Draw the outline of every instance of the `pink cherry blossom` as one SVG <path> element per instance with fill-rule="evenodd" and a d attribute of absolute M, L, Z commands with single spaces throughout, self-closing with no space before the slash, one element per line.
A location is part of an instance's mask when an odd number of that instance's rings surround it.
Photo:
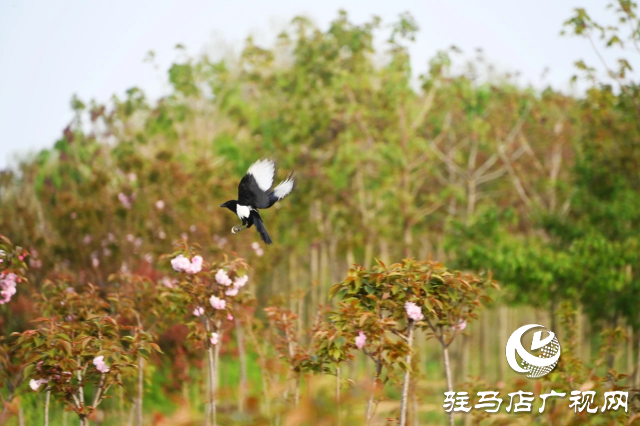
<path fill-rule="evenodd" d="M 216 274 L 215 276 L 216 282 L 217 282 L 222 285 L 227 286 L 228 286 L 232 284 L 232 282 L 228 275 L 226 271 L 222 269 L 219 269 Z"/>
<path fill-rule="evenodd" d="M 158 200 L 157 202 L 156 200 L 155 207 L 159 210 L 163 210 L 165 206 L 165 204 L 163 200 Z"/>
<path fill-rule="evenodd" d="M 104 361 L 104 356 L 100 355 L 102 356 L 98 356 L 93 359 L 93 363 L 96 367 L 97 370 L 102 373 L 107 373 L 111 370 L 110 369 L 106 364 Z"/>
<path fill-rule="evenodd" d="M 466 321 L 462 320 L 460 320 L 457 324 L 453 325 L 453 329 L 459 331 L 463 331 L 466 327 Z"/>
<path fill-rule="evenodd" d="M 264 250 L 262 248 L 258 248 L 255 252 L 257 256 L 259 256 L 260 257 L 264 255 Z"/>
<path fill-rule="evenodd" d="M 202 307 L 199 306 L 194 309 L 193 314 L 194 316 L 199 317 L 203 315 L 204 315 L 205 312 L 203 307 Z"/>
<path fill-rule="evenodd" d="M 226 307 L 226 301 L 215 296 L 211 296 L 210 301 L 211 306 L 215 309 L 220 310 L 225 309 Z"/>
<path fill-rule="evenodd" d="M 44 384 L 48 383 L 48 380 L 44 379 L 39 379 L 37 380 L 31 379 L 29 383 L 30 388 L 34 391 L 37 391 L 42 384 Z"/>
<path fill-rule="evenodd" d="M 232 297 L 237 295 L 239 291 L 239 288 L 235 286 L 233 286 L 225 292 L 225 295 L 230 296 Z"/>
<path fill-rule="evenodd" d="M 20 280 L 15 273 L 2 273 L 0 276 L 0 305 L 7 303 L 11 300 L 12 296 L 16 294 L 17 290 L 16 289 L 16 282 L 20 282 Z"/>
<path fill-rule="evenodd" d="M 168 277 L 163 277 L 161 281 L 162 284 L 166 287 L 171 289 L 175 287 L 173 281 Z"/>
<path fill-rule="evenodd" d="M 406 302 L 405 305 L 405 309 L 409 318 L 415 321 L 420 321 L 424 319 L 424 315 L 423 315 L 421 307 L 417 306 L 415 303 L 411 302 Z"/>
<path fill-rule="evenodd" d="M 182 255 L 178 255 L 177 257 L 171 260 L 171 264 L 175 271 L 180 272 L 184 271 L 188 268 L 189 268 L 191 264 L 189 260 Z"/>
<path fill-rule="evenodd" d="M 236 277 L 233 284 L 235 285 L 233 286 L 240 288 L 244 286 L 248 281 L 249 278 L 248 275 L 245 275 L 241 277 Z"/>
<path fill-rule="evenodd" d="M 233 315 L 229 314 L 227 316 L 227 320 L 231 321 L 235 320 L 234 319 Z"/>
<path fill-rule="evenodd" d="M 195 274 L 201 271 L 202 267 L 203 259 L 201 256 L 198 255 L 193 257 L 190 264 L 184 269 L 187 273 L 191 274 Z"/>
<path fill-rule="evenodd" d="M 260 244 L 257 242 L 253 242 L 251 245 L 252 249 L 254 250 L 258 250 L 260 248 Z"/>
<path fill-rule="evenodd" d="M 359 333 L 355 340 L 356 347 L 359 349 L 361 349 L 365 346 L 366 340 L 367 339 L 365 333 L 364 335 L 363 331 L 359 331 Z"/>
<path fill-rule="evenodd" d="M 132 201 L 130 197 L 127 196 L 122 192 L 118 194 L 118 198 L 119 200 L 122 204 L 125 209 L 131 209 L 132 205 Z"/>
<path fill-rule="evenodd" d="M 210 341 L 212 345 L 217 345 L 219 341 L 219 337 L 218 333 L 212 332 L 214 333 L 211 333 Z"/>

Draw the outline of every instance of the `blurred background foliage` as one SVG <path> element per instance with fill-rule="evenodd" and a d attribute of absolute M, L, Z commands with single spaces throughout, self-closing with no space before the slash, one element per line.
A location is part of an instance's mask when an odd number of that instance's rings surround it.
<path fill-rule="evenodd" d="M 458 269 L 491 273 L 502 287 L 491 313 L 482 318 L 482 338 L 462 340 L 453 361 L 468 373 L 469 351 L 476 348 L 500 362 L 506 337 L 523 320 L 513 317 L 513 308 L 524 309 L 555 331 L 560 303 L 568 302 L 576 309 L 587 353 L 602 328 L 623 327 L 627 334 L 626 365 L 639 383 L 640 315 L 638 311 L 640 282 L 640 91 L 621 62 L 621 71 L 609 70 L 609 81 L 594 78 L 593 68 L 579 62 L 579 76 L 592 83 L 583 97 L 570 96 L 549 88 L 541 91 L 516 85 L 510 76 L 498 74 L 479 52 L 462 69 L 456 47 L 434 56 L 425 69 L 411 70 L 407 47 L 419 29 L 411 15 L 402 15 L 392 27 L 391 36 L 381 44 L 375 35 L 385 24 L 378 18 L 357 26 L 341 11 L 327 30 L 318 29 L 307 18 L 296 17 L 272 46 L 258 46 L 250 37 L 239 56 L 213 63 L 208 57 L 182 57 L 168 71 L 171 93 L 155 102 L 135 87 L 104 105 L 74 97 L 71 102 L 75 117 L 52 147 L 0 173 L 0 232 L 31 252 L 29 279 L 35 287 L 55 273 L 72 273 L 108 290 L 110 273 L 133 272 L 159 280 L 164 276 L 153 267 L 161 254 L 171 252 L 171 241 L 182 238 L 216 252 L 232 250 L 248 260 L 259 305 L 264 306 L 277 295 L 290 295 L 288 303 L 310 325 L 319 303 L 326 303 L 329 288 L 344 277 L 351 263 L 372 266 L 375 257 L 386 263 L 407 257 L 432 258 Z M 275 244 L 257 249 L 258 235 L 253 231 L 231 236 L 230 229 L 238 220 L 218 204 L 235 197 L 237 184 L 249 165 L 263 156 L 278 160 L 277 182 L 294 169 L 298 186 L 293 195 L 262 215 Z M 2 334 L 23 330 L 31 314 L 29 295 L 19 291 L 16 303 L 0 306 Z M 565 29 L 572 34 L 608 44 L 614 38 L 579 9 Z M 637 25 L 632 2 L 616 2 L 615 15 Z M 498 330 L 495 345 L 488 349 L 491 330 Z M 629 37 L 638 40 L 637 28 Z"/>

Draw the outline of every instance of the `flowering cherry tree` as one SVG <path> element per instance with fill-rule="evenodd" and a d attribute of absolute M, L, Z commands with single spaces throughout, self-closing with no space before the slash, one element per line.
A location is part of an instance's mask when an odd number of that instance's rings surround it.
<path fill-rule="evenodd" d="M 207 408 L 206 425 L 217 425 L 216 404 L 219 364 L 219 353 L 225 330 L 232 326 L 235 313 L 234 309 L 236 305 L 234 299 L 249 280 L 247 273 L 248 267 L 244 259 L 238 258 L 230 260 L 225 256 L 221 263 L 208 263 L 183 241 L 177 245 L 178 251 L 168 256 L 174 272 L 180 274 L 177 283 L 170 288 L 166 288 L 160 295 L 160 299 L 169 302 L 168 309 L 177 317 L 186 317 L 186 323 L 190 330 L 188 337 L 196 345 L 206 348 L 208 364 L 207 385 Z"/>
<path fill-rule="evenodd" d="M 137 397 L 135 403 L 137 426 L 143 426 L 143 415 L 144 373 L 145 361 L 152 352 L 162 352 L 157 344 L 153 342 L 155 333 L 158 327 L 162 327 L 165 322 L 159 310 L 161 305 L 158 301 L 158 286 L 148 277 L 123 272 L 108 277 L 114 291 L 108 294 L 108 299 L 117 316 L 118 324 L 128 324 L 127 335 L 123 337 L 127 344 L 132 355 L 137 356 Z"/>
<path fill-rule="evenodd" d="M 124 328 L 109 313 L 110 304 L 101 297 L 100 290 L 91 285 L 78 288 L 72 286 L 73 280 L 62 277 L 57 280 L 46 282 L 42 293 L 38 295 L 38 309 L 44 316 L 34 320 L 38 327 L 15 335 L 15 347 L 26 366 L 24 375 L 33 391 L 46 392 L 45 415 L 45 424 L 48 424 L 48 412 L 51 396 L 66 405 L 67 409 L 76 413 L 82 426 L 88 424 L 88 419 L 104 399 L 112 386 L 122 384 L 122 376 L 127 368 L 136 368 L 132 361 L 133 354 L 121 335 Z M 90 383 L 94 394 L 89 399 L 88 388 Z"/>
<path fill-rule="evenodd" d="M 19 287 L 27 283 L 24 275 L 27 269 L 26 260 L 30 253 L 20 247 L 14 246 L 10 240 L 4 236 L 0 234 L 0 309 L 2 309 L 2 305 L 7 305 L 17 293 Z M 0 387 L 7 387 L 8 393 L 4 399 L 5 404 L 4 408 L 0 414 L 0 424 L 4 423 L 7 413 L 7 407 L 10 407 L 23 376 L 23 366 L 13 354 L 14 349 L 9 341 L 0 335 Z"/>
<path fill-rule="evenodd" d="M 25 282 L 24 273 L 27 269 L 26 264 L 26 259 L 29 254 L 26 250 L 20 247 L 15 247 L 8 238 L 0 234 L 0 305 L 7 304 L 17 292 L 18 285 Z"/>
<path fill-rule="evenodd" d="M 494 283 L 468 274 L 448 270 L 438 262 L 406 259 L 401 262 L 387 265 L 380 261 L 370 270 L 357 266 L 350 270 L 346 279 L 331 289 L 331 295 L 340 300 L 338 308 L 328 317 L 342 333 L 352 336 L 352 346 L 362 351 L 375 362 L 373 390 L 367 408 L 366 418 L 369 422 L 375 413 L 376 394 L 392 376 L 398 366 L 404 373 L 399 421 L 402 426 L 406 425 L 406 417 L 411 368 L 411 359 L 415 328 L 431 329 L 432 335 L 448 345 L 458 331 L 462 330 L 467 321 L 476 317 L 475 310 L 479 308 L 486 286 Z M 387 371 L 386 378 L 382 380 L 383 369 Z M 445 363 L 449 359 L 445 349 Z M 446 372 L 450 384 L 450 370 Z"/>

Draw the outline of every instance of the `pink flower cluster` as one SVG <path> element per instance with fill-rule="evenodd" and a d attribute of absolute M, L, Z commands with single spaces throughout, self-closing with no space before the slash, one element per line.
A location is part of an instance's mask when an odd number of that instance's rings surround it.
<path fill-rule="evenodd" d="M 264 255 L 264 250 L 263 250 L 258 242 L 253 242 L 251 245 L 251 246 L 254 251 L 256 255 L 260 257 Z"/>
<path fill-rule="evenodd" d="M 227 273 L 224 269 L 219 269 L 215 275 L 215 279 L 218 284 L 226 286 L 230 286 L 233 282 L 232 281 L 229 277 Z"/>
<path fill-rule="evenodd" d="M 222 299 L 215 296 L 211 296 L 210 301 L 211 306 L 215 309 L 220 310 L 222 310 L 226 308 L 226 301 Z"/>
<path fill-rule="evenodd" d="M 188 258 L 186 258 L 182 255 L 178 255 L 177 257 L 171 260 L 171 264 L 174 269 L 179 272 L 185 272 L 191 274 L 195 274 L 201 271 L 202 267 L 203 259 L 201 256 L 194 256 L 190 262 Z"/>
<path fill-rule="evenodd" d="M 233 282 L 233 287 L 226 291 L 224 295 L 231 296 L 236 296 L 241 288 L 248 282 L 248 275 L 245 275 L 241 277 L 236 277 Z"/>
<path fill-rule="evenodd" d="M 16 282 L 19 282 L 19 279 L 16 274 L 12 273 L 2 273 L 0 276 L 0 305 L 4 304 L 9 302 L 12 297 L 16 292 Z"/>
<path fill-rule="evenodd" d="M 424 315 L 423 315 L 421 307 L 417 306 L 415 303 L 411 302 L 406 302 L 405 305 L 405 309 L 409 318 L 415 321 L 420 321 L 424 319 Z"/>
<path fill-rule="evenodd" d="M 131 209 L 132 205 L 136 198 L 136 197 L 135 193 L 130 196 L 128 196 L 121 192 L 121 193 L 118 194 L 118 198 L 119 200 L 122 204 L 125 209 Z"/>
<path fill-rule="evenodd" d="M 457 324 L 453 325 L 453 329 L 457 331 L 463 331 L 466 327 L 466 321 L 465 321 L 461 319 Z"/>
<path fill-rule="evenodd" d="M 29 383 L 30 388 L 34 391 L 37 391 L 42 384 L 44 384 L 48 383 L 48 380 L 44 379 L 31 379 Z"/>
<path fill-rule="evenodd" d="M 210 341 L 212 345 L 217 345 L 219 342 L 219 337 L 218 333 L 213 332 L 211 335 Z"/>
<path fill-rule="evenodd" d="M 205 312 L 203 307 L 199 306 L 194 309 L 193 314 L 194 316 L 199 317 L 203 315 L 204 315 Z"/>
<path fill-rule="evenodd" d="M 358 349 L 362 349 L 365 346 L 366 342 L 366 335 L 362 332 L 364 331 L 359 331 L 358 335 L 355 340 L 355 344 Z"/>
<path fill-rule="evenodd" d="M 93 359 L 93 363 L 96 367 L 97 370 L 102 373 L 107 373 L 111 370 L 110 369 L 106 364 L 104 361 L 104 356 L 100 355 L 102 356 L 98 356 Z"/>

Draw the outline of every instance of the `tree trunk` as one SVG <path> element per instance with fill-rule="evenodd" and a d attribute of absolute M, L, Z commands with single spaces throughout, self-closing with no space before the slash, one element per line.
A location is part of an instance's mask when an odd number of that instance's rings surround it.
<path fill-rule="evenodd" d="M 506 306 L 500 306 L 499 311 L 499 329 L 500 343 L 498 346 L 499 355 L 498 353 L 498 359 L 501 360 L 498 364 L 499 366 L 499 380 L 504 381 L 506 376 L 505 363 L 506 362 L 502 362 L 504 355 L 504 353 L 508 338 L 508 328 L 507 330 L 508 322 L 508 311 Z"/>
<path fill-rule="evenodd" d="M 323 241 L 320 247 L 320 260 L 319 283 L 320 296 L 319 303 L 322 304 L 326 304 L 328 295 L 327 287 L 329 264 L 329 256 L 327 243 Z"/>
<path fill-rule="evenodd" d="M 242 326 L 238 318 L 236 316 L 235 320 L 237 341 L 238 347 L 240 366 L 240 377 L 238 403 L 238 411 L 243 414 L 244 411 L 244 403 L 246 399 L 247 381 L 247 363 L 243 331 Z"/>
<path fill-rule="evenodd" d="M 379 241 L 380 249 L 380 260 L 387 265 L 388 265 L 392 262 L 390 262 L 391 257 L 389 251 L 389 245 L 386 239 L 382 238 L 381 237 Z"/>
<path fill-rule="evenodd" d="M 407 342 L 409 349 L 406 358 L 407 370 L 405 371 L 402 392 L 401 400 L 400 415 L 399 426 L 406 426 L 407 422 L 407 409 L 410 378 L 410 373 L 411 363 L 414 325 L 414 321 L 409 319 Z"/>
<path fill-rule="evenodd" d="M 635 383 L 635 387 L 638 388 L 640 387 L 640 332 L 636 333 L 638 336 L 638 348 L 636 362 Z"/>
<path fill-rule="evenodd" d="M 447 385 L 448 392 L 453 392 L 453 389 L 451 373 L 448 349 L 445 343 L 441 342 L 442 346 L 445 370 Z M 453 411 L 448 413 L 449 419 L 449 425 L 454 426 L 454 422 Z"/>
<path fill-rule="evenodd" d="M 289 300 L 289 309 L 293 312 L 297 311 L 296 310 L 295 304 L 296 298 L 292 296 L 295 295 L 298 289 L 298 283 L 296 275 L 297 269 L 297 265 L 295 251 L 291 250 L 289 253 L 289 293 L 291 296 Z"/>
<path fill-rule="evenodd" d="M 138 358 L 138 376 L 137 391 L 136 418 L 136 422 L 137 426 L 143 426 L 143 403 L 144 381 L 144 359 L 139 353 Z"/>
<path fill-rule="evenodd" d="M 377 384 L 382 368 L 382 364 L 380 360 L 376 361 L 376 369 L 374 377 L 372 391 L 367 405 L 366 414 L 366 420 L 365 425 L 368 425 L 369 421 L 370 421 L 374 414 L 373 404 L 377 386 Z"/>
<path fill-rule="evenodd" d="M 469 374 L 470 351 L 470 347 L 472 343 L 471 335 L 461 335 L 461 357 L 460 361 L 461 365 L 460 372 L 461 372 L 460 377 L 460 381 L 463 382 L 465 381 Z"/>
<path fill-rule="evenodd" d="M 207 392 L 208 404 L 206 424 L 216 426 L 216 397 L 215 393 L 216 389 L 215 364 L 214 345 L 210 345 L 207 351 L 208 357 L 208 381 Z"/>
<path fill-rule="evenodd" d="M 340 394 L 340 389 L 341 391 L 340 382 L 340 368 L 339 363 L 336 367 L 336 402 L 337 408 L 338 426 L 342 425 L 341 424 L 341 413 Z"/>
<path fill-rule="evenodd" d="M 587 316 L 583 312 L 582 316 L 583 328 L 582 326 L 583 332 L 582 338 L 583 344 L 583 358 L 585 363 L 589 363 L 591 358 L 591 325 Z"/>
<path fill-rule="evenodd" d="M 403 235 L 403 248 L 404 246 L 403 255 L 405 259 L 411 257 L 411 251 L 413 242 L 411 224 L 406 219 L 405 221 Z"/>
<path fill-rule="evenodd" d="M 120 423 L 124 423 L 125 418 L 124 405 L 124 386 L 119 386 L 119 399 Z M 63 425 L 66 426 L 66 425 L 67 424 Z"/>
<path fill-rule="evenodd" d="M 480 359 L 480 377 L 487 381 L 488 368 L 487 364 L 489 360 L 489 341 L 491 334 L 489 331 L 490 330 L 489 321 L 489 311 L 485 310 L 482 314 L 481 323 L 481 328 L 480 332 L 481 336 L 480 345 L 480 350 L 481 354 Z"/>
<path fill-rule="evenodd" d="M 627 373 L 628 375 L 627 382 L 631 387 L 634 382 L 634 356 L 633 358 L 634 350 L 634 334 L 632 326 L 627 326 L 627 343 L 626 366 Z"/>
<path fill-rule="evenodd" d="M 551 330 L 558 335 L 560 330 L 557 329 L 556 318 L 556 303 L 554 293 L 553 291 L 551 297 L 550 311 L 549 314 L 550 316 Z"/>
<path fill-rule="evenodd" d="M 374 257 L 373 253 L 374 247 L 374 239 L 372 235 L 369 235 L 366 240 L 365 247 L 363 263 L 364 267 L 368 269 L 371 267 L 373 258 Z"/>
<path fill-rule="evenodd" d="M 307 324 L 313 324 L 313 313 L 317 306 L 319 298 L 318 272 L 319 262 L 319 253 L 318 244 L 314 242 L 311 246 L 310 255 L 310 267 L 311 289 L 311 309 L 308 310 L 307 315 Z"/>
<path fill-rule="evenodd" d="M 343 272 L 340 267 L 338 263 L 338 257 L 337 252 L 339 239 L 335 236 L 332 236 L 330 240 L 329 249 L 329 265 L 330 273 L 329 277 L 331 282 L 329 283 L 332 285 L 335 283 L 340 281 Z"/>
<path fill-rule="evenodd" d="M 606 358 L 607 362 L 607 366 L 609 370 L 613 368 L 615 364 L 616 351 L 612 348 L 611 352 L 608 353 Z M 615 330 L 617 327 L 618 320 L 618 316 L 616 312 L 611 322 L 611 330 Z"/>
<path fill-rule="evenodd" d="M 51 391 L 49 388 L 46 392 L 45 402 L 44 417 L 44 424 L 45 426 L 49 426 L 49 413 L 50 401 Z"/>
<path fill-rule="evenodd" d="M 415 383 L 414 386 L 414 390 L 412 393 L 413 416 L 413 426 L 419 426 L 419 416 L 418 410 L 419 412 L 418 406 L 417 393 L 415 390 Z"/>
<path fill-rule="evenodd" d="M 214 352 L 214 360 L 213 369 L 214 373 L 213 380 L 212 394 L 214 406 L 213 415 L 213 426 L 217 426 L 217 393 L 220 386 L 219 383 L 220 379 L 219 368 L 219 357 L 220 345 L 222 341 L 222 331 L 220 331 L 219 336 L 219 344 L 215 345 Z"/>

